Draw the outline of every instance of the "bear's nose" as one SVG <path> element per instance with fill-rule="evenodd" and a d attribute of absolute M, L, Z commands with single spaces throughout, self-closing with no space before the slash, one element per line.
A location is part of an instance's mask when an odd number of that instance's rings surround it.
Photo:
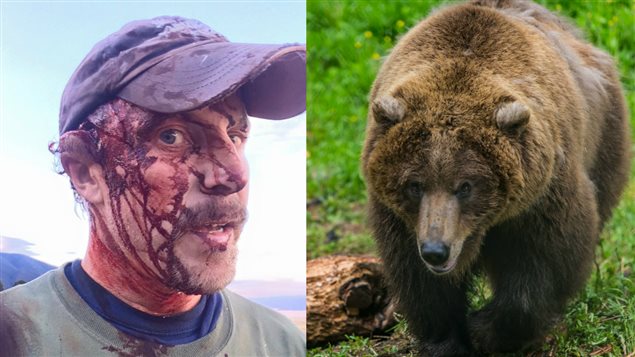
<path fill-rule="evenodd" d="M 436 241 L 431 242 L 427 242 L 422 244 L 420 248 L 421 256 L 423 260 L 429 264 L 434 266 L 438 266 L 444 263 L 448 260 L 449 254 L 449 247 L 443 243 Z"/>

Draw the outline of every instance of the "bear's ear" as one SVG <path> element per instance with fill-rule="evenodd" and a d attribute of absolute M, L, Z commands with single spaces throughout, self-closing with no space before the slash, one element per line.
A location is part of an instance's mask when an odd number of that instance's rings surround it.
<path fill-rule="evenodd" d="M 405 114 L 405 110 L 403 105 L 400 101 L 393 97 L 389 95 L 385 95 L 373 101 L 372 106 L 373 115 L 376 121 L 380 124 L 389 125 L 393 125 L 402 120 Z"/>
<path fill-rule="evenodd" d="M 529 121 L 530 115 L 530 111 L 528 107 L 518 101 L 508 102 L 502 104 L 497 110 L 495 114 L 496 123 L 498 128 L 507 134 L 516 136 L 522 133 Z"/>

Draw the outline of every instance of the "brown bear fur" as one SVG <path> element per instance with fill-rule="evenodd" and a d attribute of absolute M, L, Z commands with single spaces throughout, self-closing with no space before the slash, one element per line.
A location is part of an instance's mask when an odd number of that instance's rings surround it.
<path fill-rule="evenodd" d="M 626 106 L 611 57 L 582 40 L 574 28 L 545 9 L 528 1 L 482 1 L 440 9 L 408 32 L 393 49 L 380 70 L 372 89 L 362 166 L 368 189 L 369 219 L 393 291 L 423 354 L 435 356 L 514 351 L 540 341 L 565 307 L 566 302 L 582 288 L 589 275 L 599 234 L 627 181 L 629 165 L 629 141 Z M 493 290 L 493 298 L 482 310 L 470 312 L 467 296 L 474 275 L 484 271 Z M 423 262 L 421 255 L 440 244 L 447 248 L 448 257 L 443 266 Z"/>

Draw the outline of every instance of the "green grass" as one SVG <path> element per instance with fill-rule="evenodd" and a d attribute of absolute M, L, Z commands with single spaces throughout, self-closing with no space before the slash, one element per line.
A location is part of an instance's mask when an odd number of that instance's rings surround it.
<path fill-rule="evenodd" d="M 363 208 L 366 200 L 364 184 L 359 169 L 359 157 L 364 136 L 368 92 L 381 61 L 400 37 L 440 3 L 427 1 L 308 1 L 307 12 L 309 57 L 307 159 L 307 200 L 312 203 L 307 210 L 307 258 L 334 253 L 368 253 L 374 251 L 374 244 L 366 228 Z M 635 249 L 635 167 L 622 201 L 602 235 L 602 244 L 597 250 L 596 259 L 597 267 L 586 288 L 570 306 L 564 319 L 558 324 L 543 350 L 558 356 L 597 355 L 620 356 L 635 352 L 635 276 L 633 272 Z M 583 31 L 591 42 L 609 52 L 617 61 L 631 112 L 631 127 L 635 125 L 635 3 L 631 1 L 562 1 L 543 0 L 547 7 L 568 17 Z M 371 339 L 353 336 L 339 345 L 309 351 L 311 356 L 390 355 L 390 344 Z M 392 354 L 409 354 L 408 350 L 395 345 Z M 486 295 L 474 299 L 481 301 Z"/>

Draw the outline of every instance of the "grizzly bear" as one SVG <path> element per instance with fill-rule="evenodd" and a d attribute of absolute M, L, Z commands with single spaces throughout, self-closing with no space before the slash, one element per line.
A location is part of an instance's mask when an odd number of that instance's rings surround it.
<path fill-rule="evenodd" d="M 383 261 L 389 285 L 423 355 L 438 356 L 516 351 L 539 343 L 589 277 L 600 232 L 627 181 L 630 159 L 627 114 L 618 76 L 610 56 L 590 45 L 565 21 L 535 3 L 510 0 L 482 0 L 438 10 L 403 36 L 383 64 L 372 87 L 362 166 L 368 189 L 369 221 Z M 479 311 L 470 310 L 469 292 L 475 275 L 485 274 L 493 292 L 490 301 Z"/>

